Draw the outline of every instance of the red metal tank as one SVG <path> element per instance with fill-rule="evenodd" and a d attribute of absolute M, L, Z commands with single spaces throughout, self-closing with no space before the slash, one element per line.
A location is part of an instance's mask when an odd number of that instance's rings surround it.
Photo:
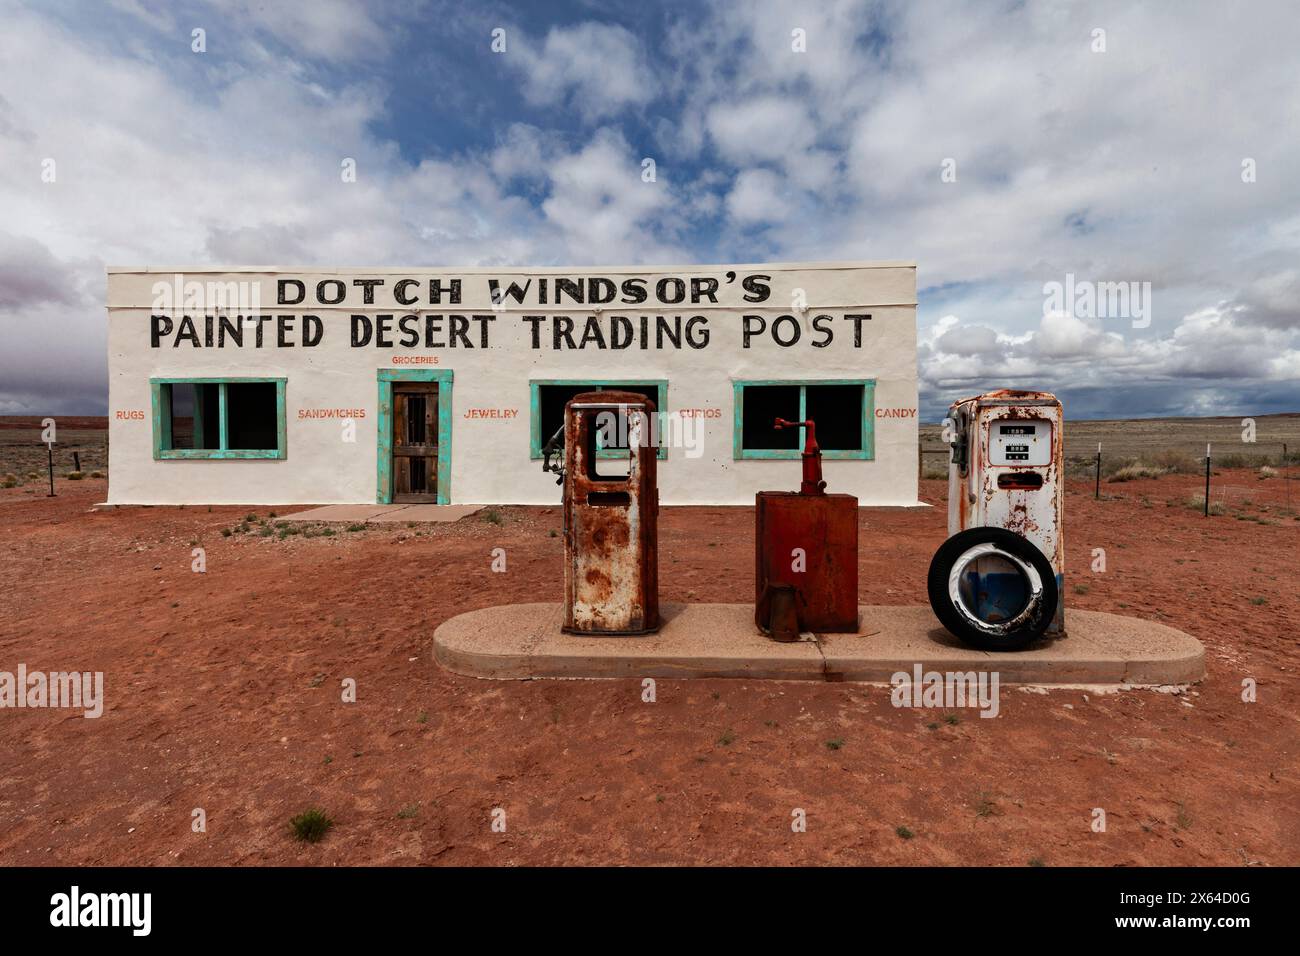
<path fill-rule="evenodd" d="M 827 632 L 855 632 L 858 628 L 857 564 L 858 560 L 857 497 L 847 494 L 826 494 L 814 421 L 794 422 L 776 419 L 774 428 L 801 427 L 805 429 L 801 490 L 797 492 L 764 491 L 756 494 L 756 593 L 755 624 L 765 633 L 781 641 L 796 641 L 800 631 Z"/>

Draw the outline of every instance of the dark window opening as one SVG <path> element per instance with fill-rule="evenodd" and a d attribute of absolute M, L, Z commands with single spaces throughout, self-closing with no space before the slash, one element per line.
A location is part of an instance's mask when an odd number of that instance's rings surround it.
<path fill-rule="evenodd" d="M 800 420 L 800 385 L 745 386 L 742 395 L 742 440 L 744 448 L 756 450 L 792 450 L 800 448 L 800 429 L 775 429 L 774 422 L 777 417 L 790 421 Z"/>
<path fill-rule="evenodd" d="M 278 448 L 277 429 L 276 384 L 272 382 L 233 383 L 226 384 L 227 394 L 227 448 L 234 450 L 265 450 Z"/>
<path fill-rule="evenodd" d="M 177 384 L 168 387 L 170 391 L 171 425 L 171 448 L 191 449 L 202 446 L 202 434 L 198 436 L 200 444 L 195 444 L 195 419 L 196 393 L 197 386 L 189 384 Z"/>
<path fill-rule="evenodd" d="M 567 402 L 578 394 L 592 389 L 588 386 L 550 385 L 542 385 L 538 387 L 539 397 L 539 412 L 541 420 L 541 440 L 543 444 L 564 425 L 564 409 Z"/>
<path fill-rule="evenodd" d="M 735 399 L 739 416 L 739 427 L 733 437 L 736 458 L 796 458 L 806 441 L 803 429 L 794 428 L 776 430 L 774 425 L 777 418 L 793 422 L 814 421 L 818 446 L 834 458 L 873 458 L 873 382 L 866 380 L 850 382 L 735 382 Z"/>
<path fill-rule="evenodd" d="M 862 450 L 863 403 L 864 389 L 861 384 L 836 385 L 810 385 L 806 386 L 805 417 L 815 422 L 818 445 L 825 450 Z"/>
<path fill-rule="evenodd" d="M 216 449 L 220 447 L 219 393 L 217 385 L 212 383 L 177 383 L 167 386 L 170 390 L 172 449 Z"/>

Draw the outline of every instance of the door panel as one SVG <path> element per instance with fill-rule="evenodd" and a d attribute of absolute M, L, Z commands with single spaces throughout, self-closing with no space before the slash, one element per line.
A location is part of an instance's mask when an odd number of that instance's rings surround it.
<path fill-rule="evenodd" d="M 394 385 L 393 402 L 392 478 L 394 502 L 437 502 L 438 414 L 438 386 L 432 383 L 404 383 Z"/>

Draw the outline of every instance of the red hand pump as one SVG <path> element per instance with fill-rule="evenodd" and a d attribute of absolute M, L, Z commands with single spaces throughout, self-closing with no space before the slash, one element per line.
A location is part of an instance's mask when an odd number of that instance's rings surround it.
<path fill-rule="evenodd" d="M 806 428 L 805 444 L 802 453 L 802 478 L 800 494 L 807 495 L 823 495 L 826 484 L 822 477 L 821 450 L 816 440 L 814 420 L 794 422 L 776 417 L 774 427 L 778 430 L 785 428 Z"/>

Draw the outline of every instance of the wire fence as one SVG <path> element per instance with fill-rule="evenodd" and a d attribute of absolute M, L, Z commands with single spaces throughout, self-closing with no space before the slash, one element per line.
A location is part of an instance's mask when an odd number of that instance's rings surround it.
<path fill-rule="evenodd" d="M 1205 491 L 1195 502 L 1205 516 L 1250 506 L 1260 494 L 1258 485 L 1242 485 L 1232 476 L 1217 484 L 1213 479 L 1225 470 L 1255 469 L 1260 479 L 1279 479 L 1284 489 L 1284 508 L 1289 513 L 1292 509 L 1293 495 L 1300 504 L 1300 488 L 1293 489 L 1292 483 L 1300 480 L 1300 455 L 1291 443 L 1262 441 L 1242 444 L 1250 450 L 1215 451 L 1212 443 L 1201 447 L 1162 446 L 1158 451 L 1138 456 L 1120 454 L 1109 460 L 1104 451 L 1104 443 L 1099 443 L 1096 453 L 1089 459 L 1076 455 L 1065 460 L 1067 477 L 1093 479 L 1094 499 L 1100 500 L 1103 481 L 1115 483 L 1174 474 L 1204 473 Z M 920 480 L 946 479 L 951 453 L 948 447 L 922 447 L 918 449 L 918 476 Z"/>

